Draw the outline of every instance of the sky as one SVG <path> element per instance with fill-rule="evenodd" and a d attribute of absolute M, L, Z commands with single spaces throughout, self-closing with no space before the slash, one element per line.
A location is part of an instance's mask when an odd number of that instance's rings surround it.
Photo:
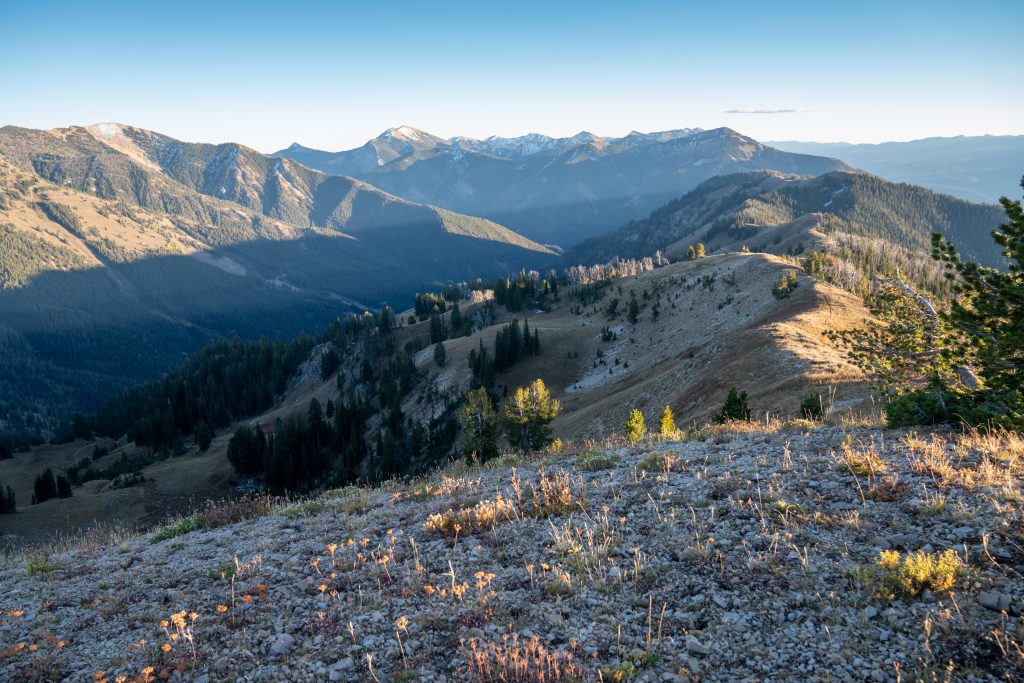
<path fill-rule="evenodd" d="M 876 142 L 937 136 L 1024 133 L 1024 90 L 1019 86 L 1024 57 L 1024 4 L 1021 0 L 806 2 L 616 2 L 567 0 L 368 2 L 141 2 L 0 0 L 0 124 L 47 128 L 115 121 L 158 131 L 186 141 L 239 142 L 268 153 L 295 143 L 332 151 L 356 147 L 391 126 L 410 125 L 441 136 L 515 136 L 533 131 L 561 137 L 585 130 L 605 136 L 678 128 L 727 126 L 761 140 Z"/>

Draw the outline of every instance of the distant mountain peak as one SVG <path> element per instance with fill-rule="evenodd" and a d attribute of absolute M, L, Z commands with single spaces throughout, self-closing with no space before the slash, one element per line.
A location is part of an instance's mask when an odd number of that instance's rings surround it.
<path fill-rule="evenodd" d="M 406 125 L 399 125 L 401 126 L 389 128 L 378 137 L 385 139 L 396 139 L 416 143 L 427 143 L 440 142 L 441 138 L 438 137 L 416 128 Z"/>

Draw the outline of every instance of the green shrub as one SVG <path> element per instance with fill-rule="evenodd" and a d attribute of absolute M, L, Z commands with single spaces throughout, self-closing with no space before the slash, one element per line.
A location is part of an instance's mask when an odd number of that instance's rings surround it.
<path fill-rule="evenodd" d="M 182 519 L 178 523 L 164 527 L 155 533 L 150 542 L 155 544 L 163 541 L 190 533 L 199 529 L 201 525 L 198 515 Z"/>
<path fill-rule="evenodd" d="M 887 423 L 889 427 L 924 426 L 951 423 L 959 423 L 971 426 L 992 425 L 1013 428 L 1024 424 L 1024 415 L 1006 407 L 1014 405 L 1024 405 L 1020 396 L 1007 398 L 1003 396 L 997 397 L 981 392 L 972 393 L 948 389 L 935 383 L 930 387 L 906 392 L 891 399 L 884 409 Z"/>
<path fill-rule="evenodd" d="M 588 472 L 593 472 L 613 468 L 618 462 L 617 458 L 596 450 L 592 450 L 585 453 L 579 454 L 576 459 L 576 464 L 579 469 Z"/>
<path fill-rule="evenodd" d="M 801 403 L 799 409 L 799 415 L 804 418 L 810 420 L 815 420 L 820 419 L 824 412 L 824 406 L 822 398 L 820 394 L 813 394 L 804 398 Z"/>

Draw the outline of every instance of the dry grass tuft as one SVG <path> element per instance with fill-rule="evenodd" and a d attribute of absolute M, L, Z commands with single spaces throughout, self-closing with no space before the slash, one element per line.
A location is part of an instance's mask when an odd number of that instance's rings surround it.
<path fill-rule="evenodd" d="M 498 681 L 502 683 L 550 683 L 573 682 L 585 679 L 584 672 L 576 662 L 573 647 L 563 650 L 554 649 L 541 643 L 537 635 L 523 642 L 516 633 L 510 637 L 506 637 L 503 643 L 483 642 L 476 638 L 462 641 L 462 648 L 468 663 L 469 680 L 479 683 L 488 683 Z"/>

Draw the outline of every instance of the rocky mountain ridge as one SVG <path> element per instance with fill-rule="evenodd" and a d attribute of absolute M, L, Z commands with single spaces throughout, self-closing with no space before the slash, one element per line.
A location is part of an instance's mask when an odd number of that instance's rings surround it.
<path fill-rule="evenodd" d="M 13 680 L 43 676 L 46 680 L 231 680 L 424 681 L 552 680 L 728 681 L 738 676 L 782 680 L 825 670 L 840 680 L 896 681 L 946 670 L 955 681 L 1011 681 L 1024 673 L 1020 519 L 1013 502 L 1020 492 L 1024 447 L 1017 436 L 893 432 L 850 425 L 777 424 L 736 425 L 630 446 L 612 440 L 559 452 L 503 457 L 482 467 L 456 464 L 430 477 L 374 489 L 344 488 L 307 501 L 241 501 L 210 508 L 145 536 L 102 535 L 9 561 L 0 570 L 0 676 Z M 903 560 L 940 557 L 943 568 L 903 575 Z"/>

